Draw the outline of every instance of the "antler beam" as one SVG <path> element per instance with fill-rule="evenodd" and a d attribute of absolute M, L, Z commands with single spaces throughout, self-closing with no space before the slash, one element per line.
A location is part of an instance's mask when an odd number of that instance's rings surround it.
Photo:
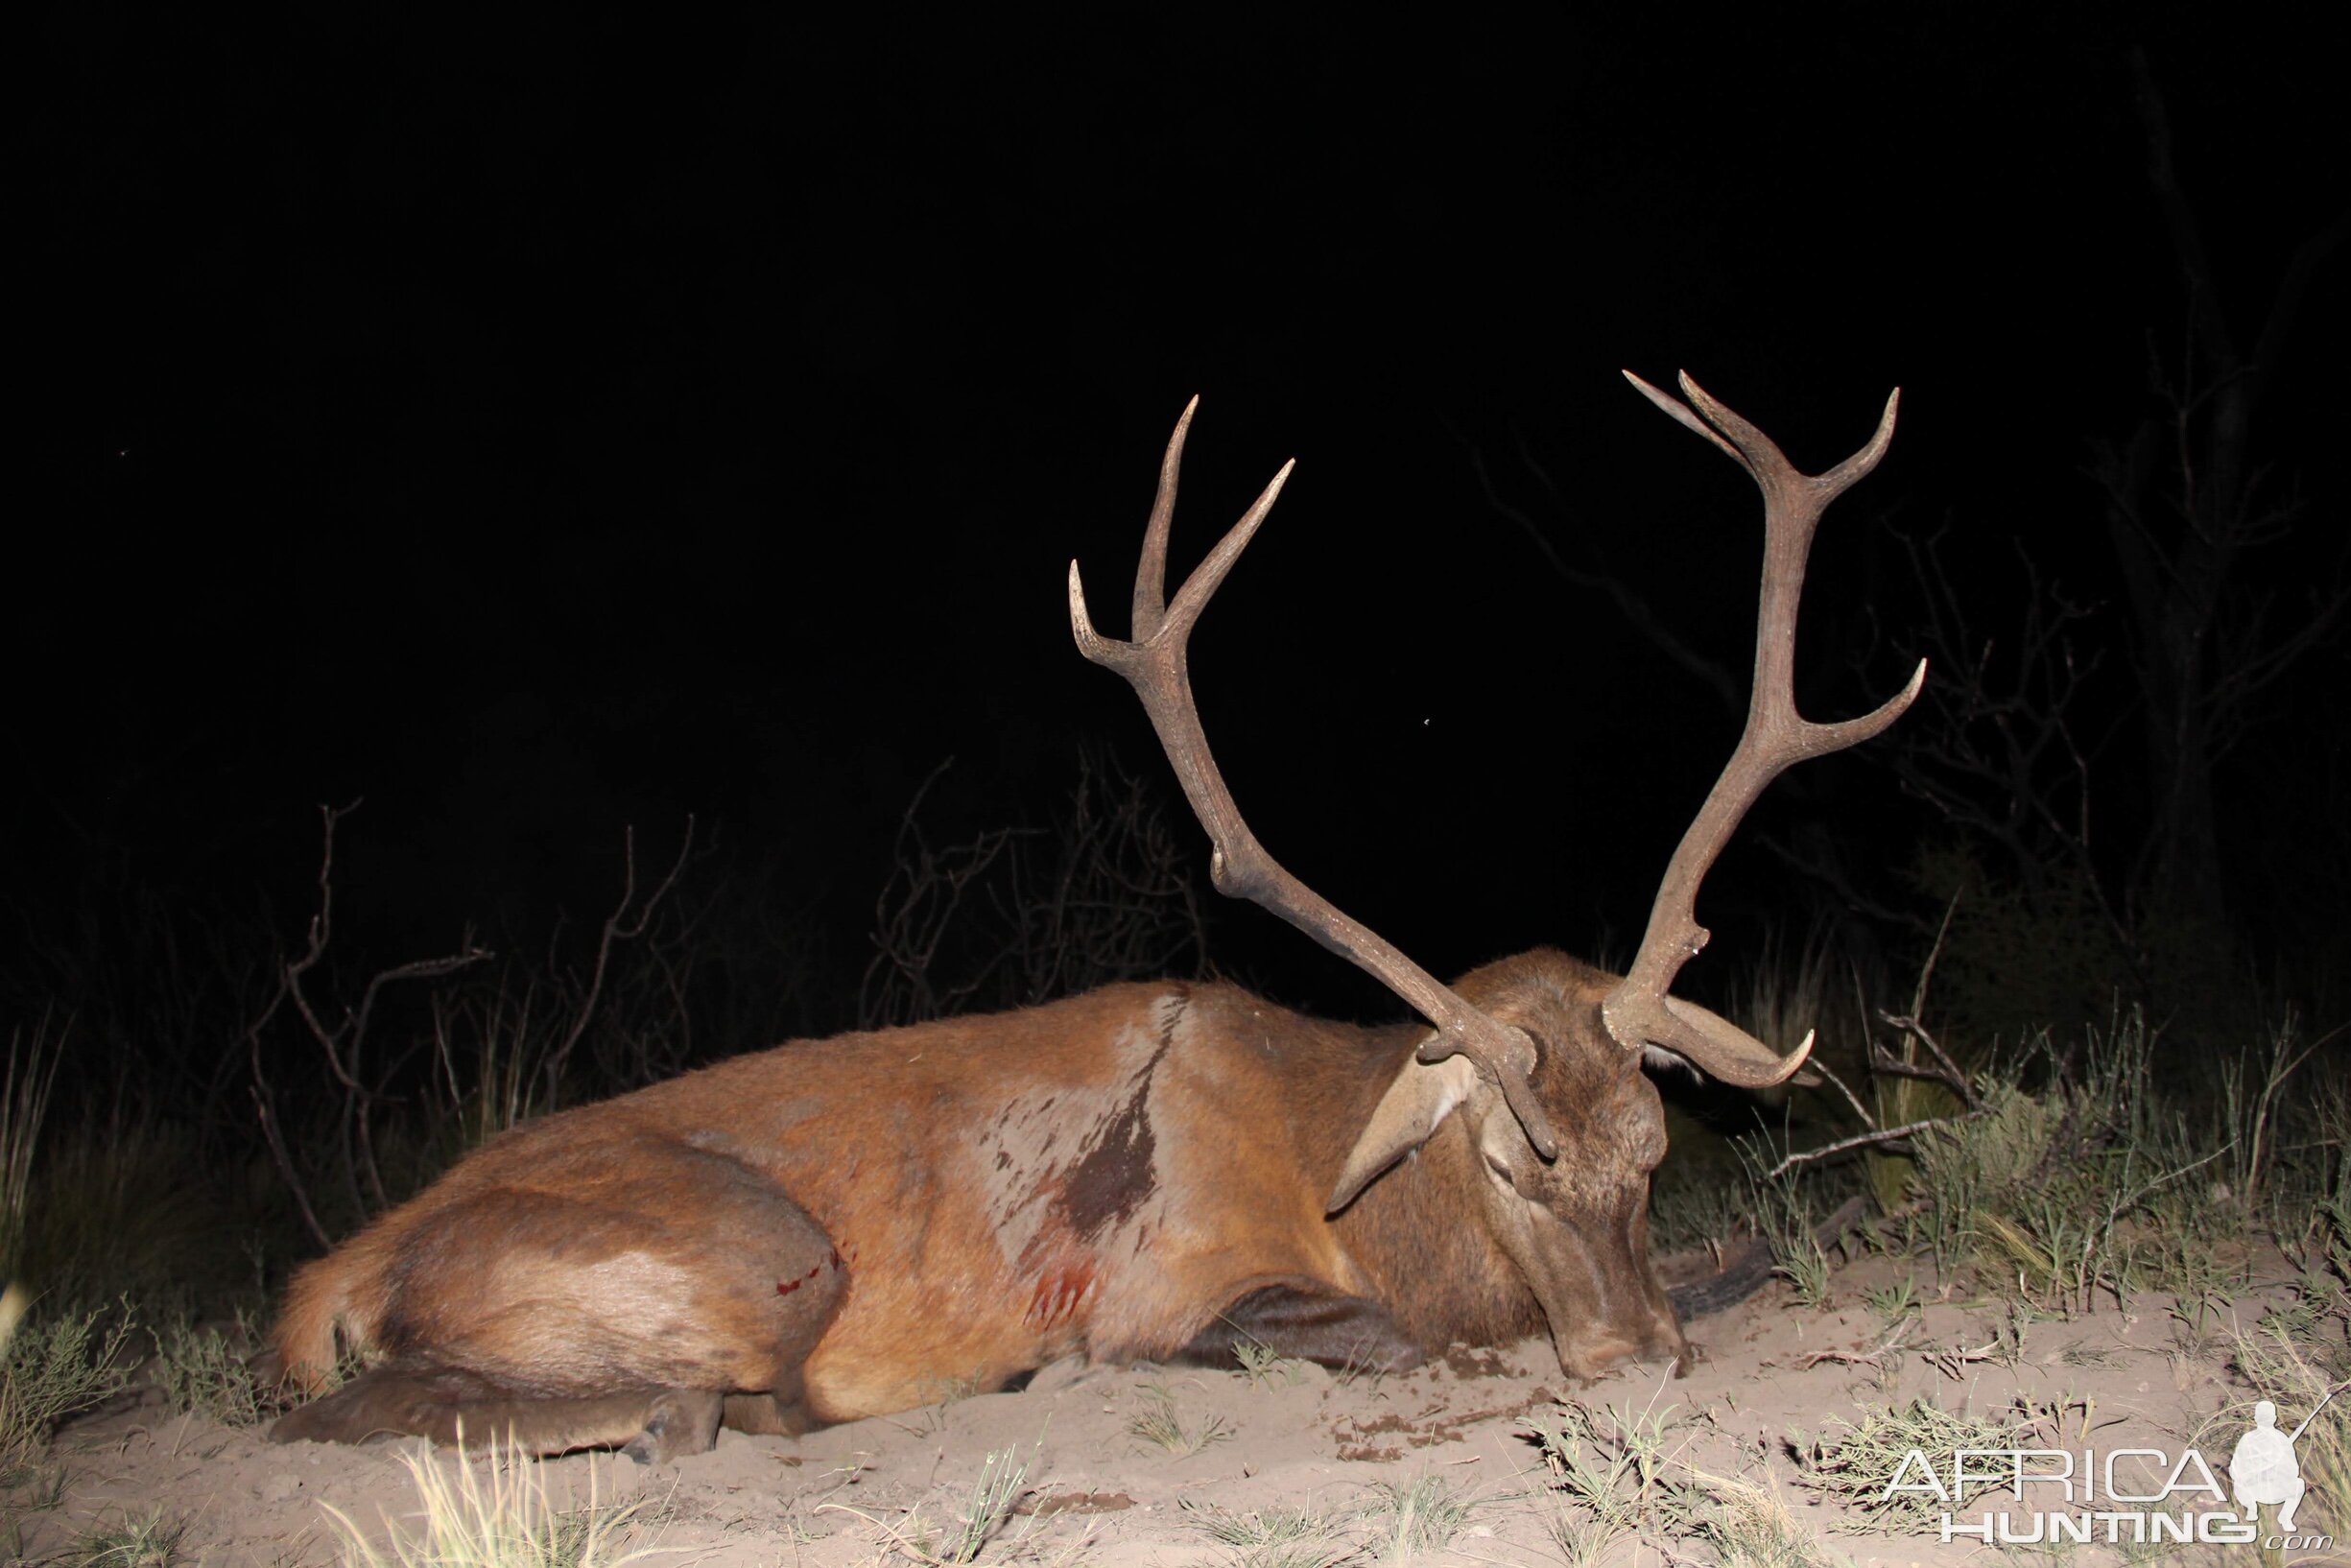
<path fill-rule="evenodd" d="M 1804 475 L 1762 431 L 1707 394 L 1686 372 L 1677 377 L 1687 404 L 1626 370 L 1627 379 L 1661 410 L 1726 453 L 1755 480 L 1765 500 L 1766 546 L 1756 637 L 1755 674 L 1745 728 L 1731 757 L 1676 849 L 1657 893 L 1641 947 L 1626 977 L 1604 1001 L 1602 1014 L 1612 1036 L 1629 1052 L 1654 1044 L 1684 1056 L 1712 1076 L 1747 1088 L 1782 1082 L 1795 1072 L 1811 1049 L 1811 1035 L 1787 1058 L 1713 1014 L 1681 1003 L 1668 993 L 1682 965 L 1704 946 L 1709 934 L 1694 917 L 1698 885 L 1749 807 L 1772 779 L 1796 762 L 1858 745 L 1887 729 L 1917 697 L 1927 671 L 1923 658 L 1905 688 L 1867 716 L 1817 725 L 1797 713 L 1793 687 L 1794 635 L 1810 544 L 1820 516 L 1833 500 L 1874 468 L 1891 442 L 1900 392 L 1889 395 L 1876 432 L 1859 452 L 1821 475 Z"/>
<path fill-rule="evenodd" d="M 1436 1027 L 1438 1035 L 1420 1049 L 1424 1062 L 1462 1054 L 1501 1089 L 1531 1143 L 1546 1159 L 1556 1158 L 1558 1142 L 1528 1081 L 1536 1061 L 1536 1047 L 1524 1032 L 1499 1024 L 1461 999 L 1382 938 L 1306 887 L 1270 856 L 1247 825 L 1210 753 L 1189 682 L 1187 642 L 1192 626 L 1268 514 L 1294 464 L 1286 463 L 1248 510 L 1185 582 L 1171 606 L 1164 600 L 1165 562 L 1184 443 L 1199 398 L 1189 402 L 1167 446 L 1133 591 L 1131 642 L 1098 634 L 1088 616 L 1078 562 L 1070 563 L 1069 597 L 1073 634 L 1084 657 L 1126 677 L 1142 701 L 1189 801 L 1212 841 L 1211 879 L 1222 893 L 1258 903 L 1382 982 Z"/>

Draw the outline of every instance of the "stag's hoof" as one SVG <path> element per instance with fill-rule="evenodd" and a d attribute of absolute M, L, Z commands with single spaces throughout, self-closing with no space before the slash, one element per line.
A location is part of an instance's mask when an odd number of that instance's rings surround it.
<path fill-rule="evenodd" d="M 724 1396 L 713 1390 L 667 1390 L 656 1395 L 651 1404 L 643 1430 L 622 1447 L 623 1454 L 641 1463 L 668 1463 L 678 1459 L 707 1452 L 712 1448 L 724 1404 Z"/>

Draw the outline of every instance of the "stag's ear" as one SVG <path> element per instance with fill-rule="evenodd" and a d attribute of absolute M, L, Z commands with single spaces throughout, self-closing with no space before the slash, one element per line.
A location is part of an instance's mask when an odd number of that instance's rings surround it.
<path fill-rule="evenodd" d="M 1346 1206 L 1368 1183 L 1408 1152 L 1420 1146 L 1470 1093 L 1477 1081 L 1477 1070 L 1467 1057 L 1458 1055 L 1434 1064 L 1421 1064 L 1416 1054 L 1407 1057 L 1403 1067 L 1384 1095 L 1349 1154 L 1325 1211 L 1334 1214 Z"/>
<path fill-rule="evenodd" d="M 1672 1051 L 1654 1044 L 1649 1044 L 1644 1048 L 1642 1058 L 1645 1066 L 1654 1073 L 1674 1075 L 1686 1075 L 1694 1082 L 1702 1081 L 1702 1075 L 1695 1064 L 1685 1057 Z"/>

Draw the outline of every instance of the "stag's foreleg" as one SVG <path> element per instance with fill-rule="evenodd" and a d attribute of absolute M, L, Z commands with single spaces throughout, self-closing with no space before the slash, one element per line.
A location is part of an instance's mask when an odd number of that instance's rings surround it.
<path fill-rule="evenodd" d="M 1395 1372 L 1418 1366 L 1425 1359 L 1425 1349 L 1408 1335 L 1388 1308 L 1371 1298 L 1288 1284 L 1273 1284 L 1251 1290 L 1226 1305 L 1177 1353 L 1180 1361 L 1230 1366 L 1241 1344 L 1260 1345 L 1280 1355 L 1334 1366 Z"/>
<path fill-rule="evenodd" d="M 846 1295 L 847 1272 L 829 1236 L 777 1186 L 738 1160 L 648 1134 L 571 1152 L 557 1182 L 496 1181 L 451 1194 L 401 1225 L 373 1342 L 391 1358 L 277 1422 L 272 1438 L 354 1441 L 407 1433 L 444 1442 L 514 1442 L 536 1454 L 616 1444 L 636 1459 L 657 1462 L 708 1450 L 721 1422 L 756 1432 L 796 1433 L 809 1424 L 801 1404 L 803 1365 Z"/>

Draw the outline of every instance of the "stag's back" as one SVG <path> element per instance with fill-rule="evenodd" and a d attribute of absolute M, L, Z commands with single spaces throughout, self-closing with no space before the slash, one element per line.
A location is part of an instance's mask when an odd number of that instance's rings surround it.
<path fill-rule="evenodd" d="M 1187 1342 L 1223 1304 L 1259 1285 L 1317 1281 L 1362 1293 L 1371 1288 L 1320 1212 L 1350 1138 L 1411 1041 L 1304 1018 L 1226 985 L 1121 985 L 1038 1009 L 792 1044 L 728 1060 L 632 1094 L 542 1118 L 487 1142 L 436 1184 L 297 1276 L 277 1334 L 286 1366 L 314 1376 L 333 1363 L 337 1329 L 347 1346 L 385 1352 L 430 1342 L 439 1304 L 416 1296 L 425 1249 L 453 1246 L 446 1215 L 460 1209 L 523 1215 L 545 1203 L 647 1229 L 675 1222 L 710 1247 L 738 1244 L 709 1219 L 698 1183 L 629 1150 L 688 1150 L 730 1163 L 785 1193 L 828 1234 L 847 1271 L 847 1295 L 805 1369 L 809 1401 L 819 1415 L 835 1420 L 932 1400 L 953 1387 L 986 1387 L 1071 1351 L 1105 1359 L 1166 1356 Z M 487 1268 L 502 1239 L 480 1236 Z M 525 1368 L 483 1366 L 484 1375 L 520 1375 Z"/>

